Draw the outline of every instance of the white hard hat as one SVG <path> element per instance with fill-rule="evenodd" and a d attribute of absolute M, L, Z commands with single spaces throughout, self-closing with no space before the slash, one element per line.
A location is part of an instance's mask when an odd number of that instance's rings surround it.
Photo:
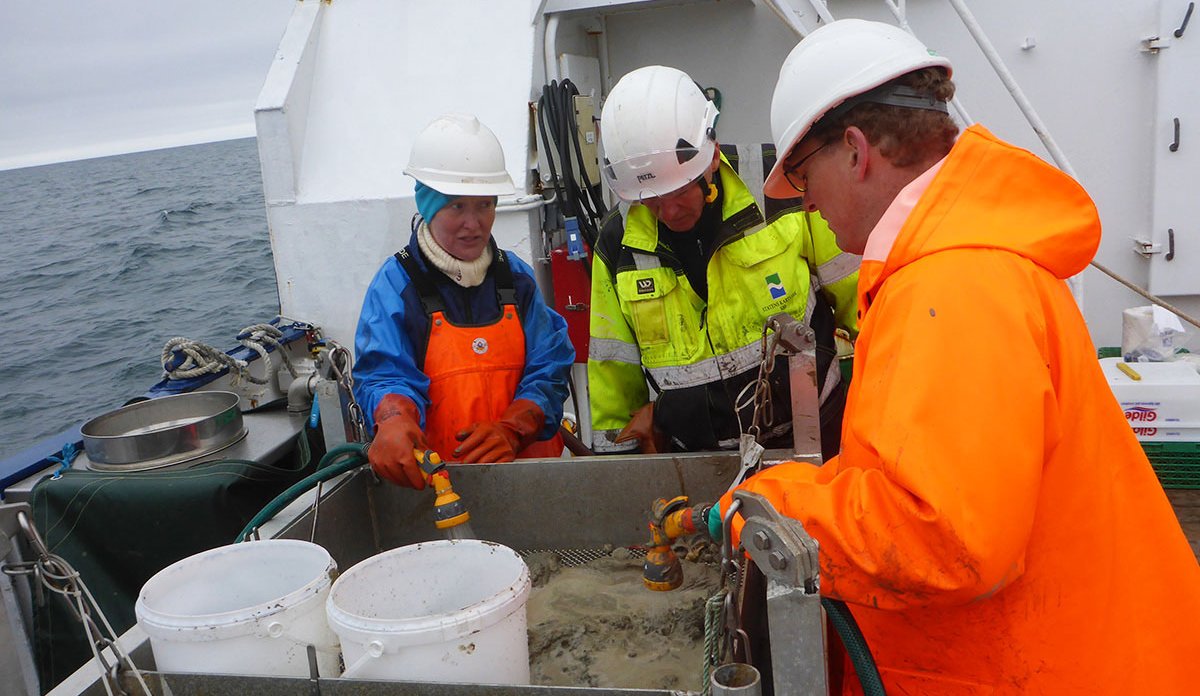
<path fill-rule="evenodd" d="M 432 189 L 449 196 L 475 195 L 480 196 L 507 195 L 515 192 L 515 187 L 505 165 L 502 147 L 494 133 L 474 116 L 461 114 L 445 114 L 432 121 L 414 140 L 408 164 L 403 171 Z"/>
<path fill-rule="evenodd" d="M 674 192 L 701 177 L 711 164 L 716 147 L 714 126 L 719 111 L 689 76 L 680 70 L 662 66 L 647 66 L 626 74 L 612 89 L 602 110 L 600 129 L 604 151 L 603 176 L 613 192 L 626 201 L 637 201 Z"/>
<path fill-rule="evenodd" d="M 950 76 L 952 68 L 949 60 L 936 54 L 907 32 L 890 24 L 856 19 L 841 19 L 816 29 L 794 48 L 783 63 L 773 97 L 771 109 L 771 129 L 778 157 L 764 185 L 765 195 L 783 199 L 796 194 L 783 175 L 783 161 L 819 119 L 851 97 L 865 93 L 897 77 L 926 67 L 943 67 Z"/>

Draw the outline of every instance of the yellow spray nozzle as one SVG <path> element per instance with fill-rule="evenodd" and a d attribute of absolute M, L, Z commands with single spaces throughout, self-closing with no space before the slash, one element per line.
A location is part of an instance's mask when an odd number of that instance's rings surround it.
<path fill-rule="evenodd" d="M 435 451 L 427 450 L 413 450 L 427 482 L 431 483 L 436 495 L 434 506 L 435 527 L 443 530 L 469 522 L 470 516 L 457 493 L 453 491 L 447 470 L 439 455 Z"/>
<path fill-rule="evenodd" d="M 643 582 L 647 588 L 657 591 L 670 591 L 682 585 L 682 568 L 679 560 L 671 547 L 673 541 L 678 538 L 695 532 L 693 521 L 693 509 L 688 506 L 688 497 L 678 496 L 671 499 L 659 498 L 652 504 L 650 524 L 651 539 L 648 545 L 643 570 Z"/>

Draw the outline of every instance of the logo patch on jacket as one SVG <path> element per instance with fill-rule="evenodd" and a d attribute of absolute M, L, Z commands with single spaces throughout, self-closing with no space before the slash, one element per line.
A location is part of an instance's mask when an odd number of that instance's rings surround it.
<path fill-rule="evenodd" d="M 483 355 L 488 351 L 489 347 L 487 340 L 481 337 L 478 337 L 473 340 L 471 345 L 473 352 L 479 355 Z"/>
<path fill-rule="evenodd" d="M 638 295 L 654 293 L 655 285 L 653 278 L 636 279 L 636 290 Z"/>
<path fill-rule="evenodd" d="M 766 277 L 765 280 L 772 299 L 778 299 L 783 297 L 787 294 L 786 290 L 778 273 L 774 273 Z"/>

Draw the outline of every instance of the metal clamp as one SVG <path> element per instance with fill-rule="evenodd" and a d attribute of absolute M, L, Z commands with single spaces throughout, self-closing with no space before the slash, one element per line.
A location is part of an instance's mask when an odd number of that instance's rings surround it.
<path fill-rule="evenodd" d="M 742 546 L 764 575 L 768 583 L 766 600 L 772 671 L 775 693 L 788 694 L 827 694 L 825 624 L 819 590 L 818 543 L 805 532 L 800 522 L 779 513 L 764 496 L 749 491 L 739 490 L 734 493 L 734 505 L 740 503 L 746 520 L 742 530 Z"/>
<path fill-rule="evenodd" d="M 1162 244 L 1143 238 L 1132 238 L 1133 246 L 1133 250 L 1144 258 L 1149 258 L 1152 254 L 1162 253 Z"/>
<path fill-rule="evenodd" d="M 813 329 L 784 312 L 768 318 L 766 325 L 774 332 L 779 350 L 788 357 L 790 397 L 791 401 L 793 446 L 797 456 L 813 456 L 819 460 L 822 449 L 821 443 L 819 410 L 820 393 L 817 387 L 816 339 Z"/>
<path fill-rule="evenodd" d="M 760 494 L 745 490 L 739 490 L 734 493 L 734 501 L 741 500 L 745 522 L 742 531 L 743 547 L 768 579 L 789 587 L 803 588 L 807 594 L 819 593 L 819 575 L 818 542 L 806 533 L 799 521 L 784 516 L 775 509 L 767 499 Z"/>
<path fill-rule="evenodd" d="M 766 322 L 768 327 L 776 334 L 779 347 L 787 354 L 795 354 L 815 350 L 816 345 L 815 334 L 812 329 L 785 312 L 771 316 Z"/>

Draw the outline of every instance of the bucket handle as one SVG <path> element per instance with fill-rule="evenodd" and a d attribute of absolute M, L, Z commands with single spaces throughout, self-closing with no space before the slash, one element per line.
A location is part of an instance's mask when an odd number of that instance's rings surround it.
<path fill-rule="evenodd" d="M 376 640 L 367 644 L 364 654 L 358 658 L 355 662 L 346 668 L 340 678 L 353 678 L 357 672 L 371 660 L 381 657 L 384 652 L 384 646 L 381 641 Z"/>

